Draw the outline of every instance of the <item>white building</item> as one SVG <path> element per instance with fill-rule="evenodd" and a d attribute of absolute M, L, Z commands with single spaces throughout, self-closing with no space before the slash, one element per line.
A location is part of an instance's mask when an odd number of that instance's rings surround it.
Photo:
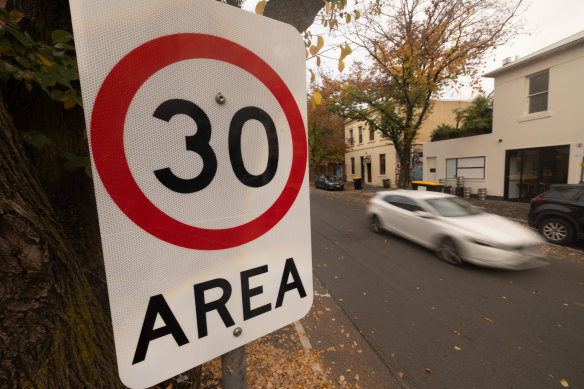
<path fill-rule="evenodd" d="M 351 181 L 356 177 L 361 177 L 365 184 L 381 186 L 384 179 L 389 179 L 391 187 L 395 187 L 397 183 L 397 178 L 399 171 L 395 150 L 393 145 L 387 137 L 379 131 L 370 131 L 366 123 L 354 120 L 350 120 L 345 123 L 345 138 L 349 146 L 345 153 L 345 168 L 347 180 Z M 422 172 L 422 160 L 416 160 L 417 155 L 421 155 L 423 150 L 422 143 L 430 140 L 431 133 L 439 124 L 449 124 L 454 125 L 456 118 L 453 110 L 468 107 L 472 103 L 468 101 L 458 101 L 440 100 L 434 102 L 432 110 L 427 116 L 419 130 L 415 141 L 414 150 L 413 172 L 418 173 L 421 180 Z"/>
<path fill-rule="evenodd" d="M 584 123 L 582 119 L 583 101 L 581 94 L 584 89 L 584 31 L 574 35 L 525 57 L 508 63 L 502 67 L 485 75 L 495 80 L 493 132 L 489 134 L 425 143 L 424 148 L 424 180 L 431 181 L 446 179 L 448 185 L 456 186 L 456 176 L 464 177 L 464 186 L 471 187 L 472 194 L 476 194 L 479 188 L 487 188 L 487 196 L 515 200 L 526 201 L 547 189 L 551 184 L 568 183 L 579 183 L 581 177 L 584 148 Z"/>

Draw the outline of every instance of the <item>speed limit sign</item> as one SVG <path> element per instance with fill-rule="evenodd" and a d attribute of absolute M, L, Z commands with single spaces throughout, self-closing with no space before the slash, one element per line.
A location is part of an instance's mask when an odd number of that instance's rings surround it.
<path fill-rule="evenodd" d="M 124 385 L 139 388 L 153 385 L 269 333 L 306 315 L 312 303 L 312 287 L 309 206 L 308 200 L 304 44 L 297 32 L 290 26 L 210 0 L 153 1 L 149 0 L 112 1 L 70 0 L 90 149 L 119 371 Z"/>

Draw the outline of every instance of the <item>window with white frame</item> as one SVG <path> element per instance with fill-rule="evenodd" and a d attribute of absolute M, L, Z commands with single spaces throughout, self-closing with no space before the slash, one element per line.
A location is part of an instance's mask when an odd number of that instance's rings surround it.
<path fill-rule="evenodd" d="M 472 157 L 468 158 L 458 158 L 446 159 L 446 179 L 453 179 L 457 177 L 463 177 L 466 179 L 485 179 L 485 157 Z"/>
<path fill-rule="evenodd" d="M 538 112 L 547 111 L 548 107 L 549 74 L 548 70 L 534 75 L 529 77 L 528 104 L 528 112 L 529 114 Z"/>

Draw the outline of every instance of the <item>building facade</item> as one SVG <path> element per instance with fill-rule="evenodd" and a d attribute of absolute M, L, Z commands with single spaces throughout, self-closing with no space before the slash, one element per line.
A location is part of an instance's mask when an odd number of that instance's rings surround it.
<path fill-rule="evenodd" d="M 345 169 L 347 180 L 351 181 L 354 177 L 361 177 L 366 184 L 379 186 L 383 186 L 383 180 L 388 179 L 391 187 L 395 187 L 400 173 L 400 169 L 393 143 L 379 131 L 370 131 L 366 123 L 354 120 L 350 120 L 345 123 L 345 137 L 348 147 L 345 154 Z M 412 179 L 423 180 L 422 158 L 423 154 L 423 142 L 429 142 L 432 131 L 440 124 L 446 124 L 455 125 L 456 117 L 454 113 L 455 109 L 464 108 L 470 105 L 470 101 L 461 101 L 439 100 L 434 102 L 433 109 L 424 122 L 418 132 L 412 154 Z"/>
<path fill-rule="evenodd" d="M 526 201 L 548 189 L 550 185 L 562 183 L 578 183 L 581 179 L 584 146 L 584 123 L 581 119 L 582 103 L 580 91 L 584 89 L 584 31 L 523 58 L 509 63 L 485 76 L 494 78 L 495 83 L 493 127 L 493 133 L 463 138 L 424 143 L 424 175 L 428 181 L 446 180 L 447 185 L 456 186 L 456 177 L 464 177 L 464 187 L 471 187 L 471 193 L 476 194 L 479 188 L 486 188 L 488 196 L 510 200 Z"/>

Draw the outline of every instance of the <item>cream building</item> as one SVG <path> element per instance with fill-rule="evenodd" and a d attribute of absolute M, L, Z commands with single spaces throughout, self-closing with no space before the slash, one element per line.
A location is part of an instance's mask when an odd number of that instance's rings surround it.
<path fill-rule="evenodd" d="M 345 123 L 345 137 L 348 147 L 345 153 L 345 170 L 348 182 L 357 177 L 362 177 L 363 182 L 370 185 L 383 186 L 383 179 L 389 179 L 391 187 L 396 187 L 399 170 L 396 158 L 396 154 L 393 144 L 380 131 L 370 131 L 365 122 L 350 120 Z M 439 125 L 445 123 L 455 125 L 455 117 L 454 110 L 469 106 L 472 102 L 464 101 L 439 100 L 434 102 L 432 112 L 427 116 L 418 133 L 414 147 L 414 161 L 419 175 L 423 174 L 421 170 L 422 159 L 417 157 L 421 156 L 423 142 L 429 142 L 431 133 Z"/>
<path fill-rule="evenodd" d="M 424 178 L 430 181 L 447 180 L 447 184 L 455 186 L 457 176 L 464 177 L 465 187 L 470 187 L 472 193 L 476 194 L 479 188 L 487 188 L 487 196 L 510 200 L 527 201 L 553 184 L 564 183 L 578 183 L 581 179 L 584 148 L 584 123 L 582 119 L 582 98 L 580 93 L 584 88 L 584 31 L 572 36 L 518 60 L 513 61 L 484 76 L 495 78 L 493 133 L 463 138 L 424 143 Z"/>

